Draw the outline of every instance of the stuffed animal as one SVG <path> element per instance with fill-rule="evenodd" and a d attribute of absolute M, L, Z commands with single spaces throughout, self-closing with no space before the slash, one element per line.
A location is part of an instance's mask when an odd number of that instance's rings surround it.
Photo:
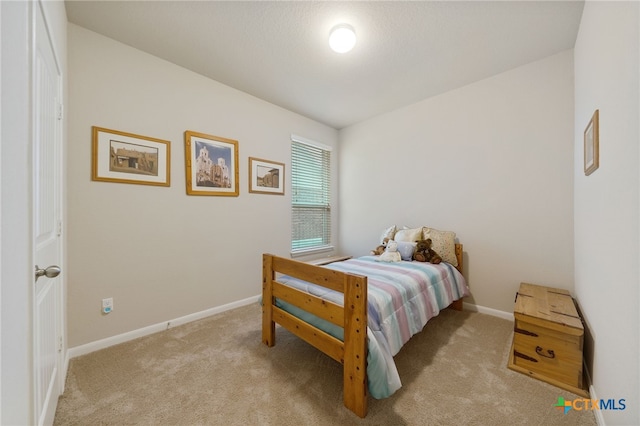
<path fill-rule="evenodd" d="M 402 260 L 399 252 L 398 251 L 397 242 L 392 240 L 388 241 L 384 252 L 380 256 L 378 260 L 386 262 L 398 262 Z"/>
<path fill-rule="evenodd" d="M 387 238 L 385 237 L 382 242 L 382 244 L 378 246 L 373 250 L 370 252 L 372 256 L 373 255 L 381 255 L 385 251 L 389 238 Z"/>
<path fill-rule="evenodd" d="M 430 239 L 417 241 L 416 249 L 413 255 L 413 259 L 417 261 L 424 262 L 428 262 L 433 264 L 437 264 L 441 263 L 442 259 L 432 248 L 431 250 L 432 240 Z"/>

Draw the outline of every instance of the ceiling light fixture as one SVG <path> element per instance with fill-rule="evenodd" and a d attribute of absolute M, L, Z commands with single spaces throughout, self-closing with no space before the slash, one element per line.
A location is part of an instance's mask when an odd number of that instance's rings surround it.
<path fill-rule="evenodd" d="M 330 46 L 335 52 L 340 53 L 345 53 L 351 50 L 354 46 L 356 42 L 356 37 L 355 30 L 350 25 L 346 24 L 339 24 L 332 28 L 330 33 L 329 42 Z"/>

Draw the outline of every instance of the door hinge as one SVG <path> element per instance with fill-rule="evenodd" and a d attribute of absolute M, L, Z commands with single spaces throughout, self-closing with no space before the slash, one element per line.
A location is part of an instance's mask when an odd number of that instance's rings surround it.
<path fill-rule="evenodd" d="M 58 352 L 62 352 L 63 346 L 63 337 L 61 336 L 59 336 L 58 348 Z"/>
<path fill-rule="evenodd" d="M 58 237 L 61 236 L 62 232 L 62 222 L 60 219 L 57 224 L 57 235 Z"/>
<path fill-rule="evenodd" d="M 64 108 L 63 104 L 59 103 L 58 105 L 57 112 L 57 119 L 62 121 L 64 112 Z"/>

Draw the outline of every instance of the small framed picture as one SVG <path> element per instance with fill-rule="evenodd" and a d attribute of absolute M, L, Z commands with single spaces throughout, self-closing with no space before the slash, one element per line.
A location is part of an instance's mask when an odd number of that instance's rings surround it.
<path fill-rule="evenodd" d="M 281 163 L 257 158 L 249 157 L 249 193 L 255 193 L 284 195 L 284 186 L 285 164 Z"/>
<path fill-rule="evenodd" d="M 584 174 L 587 176 L 594 172 L 599 166 L 599 110 L 595 110 L 584 132 Z"/>
<path fill-rule="evenodd" d="M 170 141 L 92 126 L 92 180 L 97 181 L 164 186 L 170 186 Z"/>
<path fill-rule="evenodd" d="M 187 194 L 192 195 L 239 196 L 238 141 L 221 137 L 186 130 L 185 135 L 186 180 Z"/>

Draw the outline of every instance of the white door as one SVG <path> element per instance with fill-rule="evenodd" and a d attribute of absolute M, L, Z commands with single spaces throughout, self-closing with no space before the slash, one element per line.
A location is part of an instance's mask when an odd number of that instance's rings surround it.
<path fill-rule="evenodd" d="M 35 11 L 35 48 L 33 60 L 33 198 L 33 227 L 35 272 L 34 279 L 34 299 L 33 322 L 34 396 L 35 418 L 37 424 L 52 424 L 58 399 L 61 392 L 62 346 L 62 282 L 58 275 L 62 259 L 61 230 L 61 163 L 62 137 L 61 74 L 47 28 L 40 2 L 34 2 L 37 6 Z"/>

